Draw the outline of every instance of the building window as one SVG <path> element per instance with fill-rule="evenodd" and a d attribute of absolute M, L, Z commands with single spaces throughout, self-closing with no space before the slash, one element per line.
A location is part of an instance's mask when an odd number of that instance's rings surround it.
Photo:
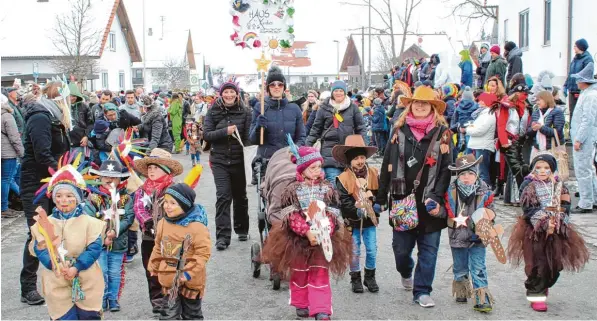
<path fill-rule="evenodd" d="M 548 45 L 550 44 L 551 36 L 551 0 L 545 0 L 544 7 L 544 45 Z"/>
<path fill-rule="evenodd" d="M 109 48 L 111 51 L 115 51 L 116 49 L 116 38 L 115 33 L 111 32 L 109 34 L 108 42 Z"/>
<path fill-rule="evenodd" d="M 106 72 L 102 72 L 101 78 L 102 80 L 102 88 L 104 89 L 108 89 L 109 85 L 108 78 L 108 73 Z"/>
<path fill-rule="evenodd" d="M 508 24 L 509 20 L 507 19 L 504 20 L 504 25 L 503 38 L 504 42 L 506 42 L 508 38 Z"/>
<path fill-rule="evenodd" d="M 135 75 L 134 78 L 143 78 L 143 70 L 141 69 L 135 69 L 134 72 Z"/>
<path fill-rule="evenodd" d="M 125 75 L 124 71 L 120 71 L 119 74 L 119 88 L 122 90 L 126 89 L 125 88 Z"/>
<path fill-rule="evenodd" d="M 522 48 L 528 48 L 529 44 L 529 11 L 528 9 L 519 13 L 519 47 Z"/>
<path fill-rule="evenodd" d="M 324 81 L 323 79 L 324 83 L 328 83 L 329 81 L 329 77 L 324 77 Z"/>
<path fill-rule="evenodd" d="M 301 82 L 303 83 L 307 83 L 308 79 L 308 77 L 304 76 L 301 77 Z"/>
<path fill-rule="evenodd" d="M 318 78 L 317 77 L 313 77 L 313 82 L 314 84 L 318 84 Z"/>

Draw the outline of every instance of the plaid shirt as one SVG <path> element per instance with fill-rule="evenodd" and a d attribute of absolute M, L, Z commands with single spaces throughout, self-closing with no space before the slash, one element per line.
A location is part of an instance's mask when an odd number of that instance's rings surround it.
<path fill-rule="evenodd" d="M 134 205 L 133 207 L 135 216 L 139 222 L 142 229 L 144 230 L 145 222 L 153 219 L 150 210 L 151 207 L 149 206 L 146 207 L 142 200 L 145 194 L 142 188 L 139 188 L 134 195 Z"/>

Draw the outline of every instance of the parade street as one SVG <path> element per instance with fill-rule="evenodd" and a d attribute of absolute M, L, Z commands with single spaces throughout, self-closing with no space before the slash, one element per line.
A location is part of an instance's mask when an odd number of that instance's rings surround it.
<path fill-rule="evenodd" d="M 405 291 L 400 285 L 400 277 L 395 268 L 391 245 L 391 229 L 384 219 L 380 225 L 378 236 L 378 273 L 379 293 L 355 294 L 351 292 L 348 275 L 339 281 L 332 280 L 334 312 L 335 319 L 501 319 L 594 319 L 597 314 L 593 289 L 597 288 L 597 240 L 597 215 L 575 215 L 571 216 L 588 243 L 593 258 L 580 274 L 563 273 L 555 287 L 549 293 L 549 311 L 545 313 L 533 313 L 525 297 L 523 268 L 514 269 L 509 265 L 500 265 L 490 249 L 487 254 L 489 286 L 496 300 L 492 314 L 481 314 L 472 310 L 472 303 L 458 305 L 451 296 L 452 279 L 453 275 L 451 269 L 452 259 L 447 237 L 447 230 L 443 230 L 432 296 L 436 302 L 435 308 L 425 309 L 412 303 L 412 293 Z M 250 202 L 251 230 L 249 242 L 239 243 L 234 236 L 231 246 L 225 251 L 217 251 L 212 247 L 212 256 L 207 267 L 207 288 L 203 303 L 203 312 L 206 319 L 296 319 L 295 310 L 288 305 L 288 284 L 283 282 L 280 291 L 274 291 L 268 279 L 269 271 L 265 269 L 258 280 L 251 276 L 250 257 L 251 243 L 259 241 L 256 212 L 257 200 L 254 186 L 248 186 L 248 194 Z M 19 302 L 19 275 L 22 265 L 21 260 L 23 247 L 26 237 L 26 227 L 24 216 L 13 220 L 2 219 L 2 318 L 7 319 L 48 319 L 46 306 L 30 306 Z M 132 263 L 126 265 L 126 284 L 120 302 L 123 308 L 120 312 L 103 314 L 105 319 L 154 319 L 147 294 L 147 285 L 139 254 Z M 215 189 L 212 174 L 207 164 L 208 154 L 203 153 L 201 160 L 205 168 L 199 185 L 196 189 L 198 202 L 204 205 L 208 212 L 212 243 L 214 235 Z M 520 208 L 498 206 L 498 221 L 504 225 L 507 233 Z M 247 178 L 251 158 L 255 151 L 254 147 L 248 147 L 246 156 Z M 189 158 L 181 154 L 173 156 L 183 163 L 187 170 L 191 167 Z M 379 159 L 373 159 L 372 165 L 379 165 Z M 43 289 L 38 278 L 38 289 Z M 360 303 L 354 304 L 357 297 Z M 503 239 L 506 244 L 507 235 Z"/>

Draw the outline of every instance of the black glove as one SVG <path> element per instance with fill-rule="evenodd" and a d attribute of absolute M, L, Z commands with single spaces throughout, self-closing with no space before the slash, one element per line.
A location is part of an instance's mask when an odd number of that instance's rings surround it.
<path fill-rule="evenodd" d="M 144 223 L 144 230 L 148 235 L 152 235 L 153 234 L 152 230 L 154 229 L 154 224 L 153 220 L 149 220 Z"/>
<path fill-rule="evenodd" d="M 267 128 L 267 118 L 263 115 L 259 115 L 256 122 L 258 127 Z"/>

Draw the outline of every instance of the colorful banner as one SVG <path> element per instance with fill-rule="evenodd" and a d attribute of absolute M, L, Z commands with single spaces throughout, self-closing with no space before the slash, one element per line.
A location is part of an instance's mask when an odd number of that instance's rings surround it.
<path fill-rule="evenodd" d="M 238 46 L 251 49 L 256 48 L 272 49 L 273 50 L 280 48 L 291 48 L 294 42 L 294 24 L 293 17 L 295 10 L 293 4 L 295 0 L 231 0 L 232 7 L 230 12 L 233 17 L 233 24 L 234 32 L 230 37 L 233 42 Z"/>

